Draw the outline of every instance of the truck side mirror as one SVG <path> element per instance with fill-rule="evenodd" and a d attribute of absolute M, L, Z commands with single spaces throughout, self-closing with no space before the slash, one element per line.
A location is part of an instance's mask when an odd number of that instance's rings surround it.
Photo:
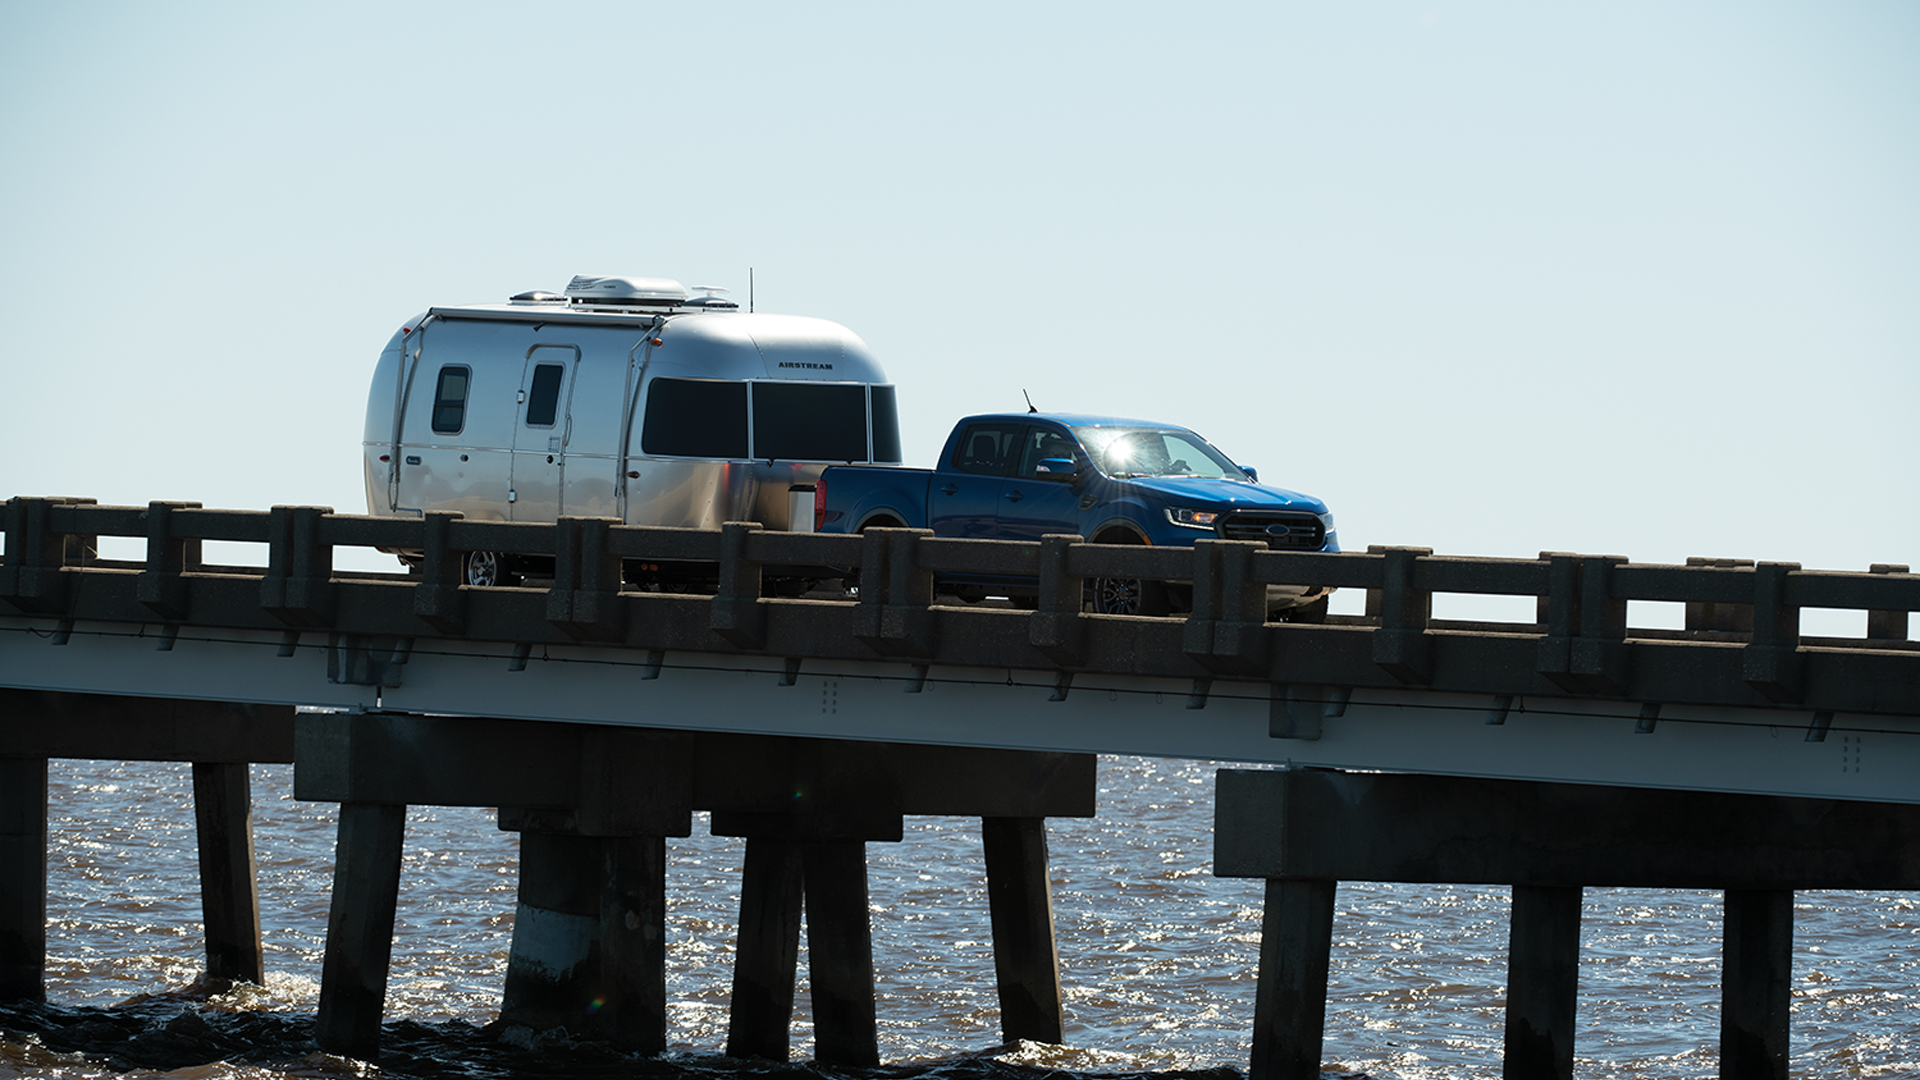
<path fill-rule="evenodd" d="M 1049 458 L 1039 460 L 1035 466 L 1035 478 L 1063 482 L 1071 482 L 1077 479 L 1077 471 L 1074 460 L 1068 458 Z"/>
<path fill-rule="evenodd" d="M 1254 467 L 1246 466 L 1242 466 L 1243 471 L 1249 480 L 1257 483 L 1259 478 L 1257 471 Z"/>

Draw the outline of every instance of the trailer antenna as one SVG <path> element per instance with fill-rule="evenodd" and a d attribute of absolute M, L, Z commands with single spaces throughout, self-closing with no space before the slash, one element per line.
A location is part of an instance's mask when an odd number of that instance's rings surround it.
<path fill-rule="evenodd" d="M 752 314 L 754 310 L 754 270 L 750 267 L 749 311 Z"/>
<path fill-rule="evenodd" d="M 1038 410 L 1033 404 L 1030 397 L 1023 387 L 1022 393 L 1027 402 L 1029 408 L 1028 410 L 1029 414 L 1036 414 Z"/>

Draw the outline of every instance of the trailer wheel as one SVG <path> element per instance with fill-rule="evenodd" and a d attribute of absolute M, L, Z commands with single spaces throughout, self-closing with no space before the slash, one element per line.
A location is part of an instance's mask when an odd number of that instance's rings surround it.
<path fill-rule="evenodd" d="M 469 553 L 465 565 L 466 584 L 479 587 L 495 587 L 505 584 L 504 561 L 500 554 L 489 551 L 475 551 Z"/>

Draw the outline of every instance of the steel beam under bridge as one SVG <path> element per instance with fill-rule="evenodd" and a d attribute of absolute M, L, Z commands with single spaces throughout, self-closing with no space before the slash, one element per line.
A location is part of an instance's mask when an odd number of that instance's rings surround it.
<path fill-rule="evenodd" d="M 421 637 L 401 655 L 316 635 L 289 648 L 284 634 L 185 627 L 166 639 L 124 624 L 18 618 L 0 625 L 0 684 L 29 689 L 685 729 L 967 746 L 1178 757 L 1242 762 L 1920 803 L 1920 717 L 1814 713 L 1791 707 L 1666 706 L 1635 701 L 1494 696 L 1400 688 L 1335 688 L 1219 678 L 1209 680 L 881 661 L 792 659 L 723 653 L 645 651 L 581 644 L 515 645 Z M 363 685 L 343 677 L 398 685 Z"/>

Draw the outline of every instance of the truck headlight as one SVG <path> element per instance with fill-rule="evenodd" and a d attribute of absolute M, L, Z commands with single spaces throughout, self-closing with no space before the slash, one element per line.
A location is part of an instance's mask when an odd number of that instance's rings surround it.
<path fill-rule="evenodd" d="M 1217 512 L 1186 508 L 1176 508 L 1170 507 L 1165 510 L 1167 518 L 1171 524 L 1212 531 L 1218 516 Z"/>

